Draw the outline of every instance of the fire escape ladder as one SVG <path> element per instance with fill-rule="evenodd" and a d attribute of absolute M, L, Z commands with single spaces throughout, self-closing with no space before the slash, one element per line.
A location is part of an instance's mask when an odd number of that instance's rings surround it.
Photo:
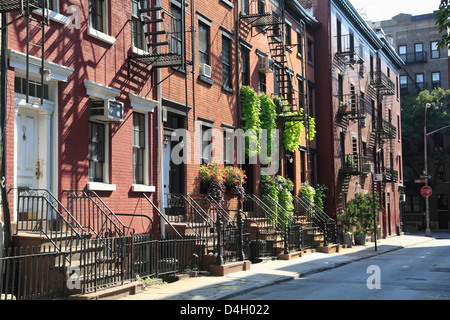
<path fill-rule="evenodd" d="M 180 7 L 173 2 L 171 9 L 166 9 L 161 6 L 149 7 L 146 5 L 148 1 L 142 0 L 138 2 L 138 12 L 144 35 L 146 44 L 146 50 L 137 54 L 134 53 L 129 56 L 129 67 L 128 74 L 131 79 L 132 65 L 133 62 L 139 66 L 137 70 L 145 70 L 149 71 L 153 68 L 172 68 L 171 73 L 155 85 L 159 85 L 178 71 L 184 75 L 185 81 L 185 98 L 187 125 L 187 130 L 189 127 L 189 110 L 192 109 L 194 114 L 192 119 L 195 119 L 195 66 L 196 62 L 195 49 L 195 38 L 196 34 L 195 21 L 195 0 L 180 0 Z M 176 6 L 177 10 L 173 10 Z"/>
<path fill-rule="evenodd" d="M 0 12 L 20 12 L 19 16 L 8 23 L 5 28 L 16 21 L 24 18 L 26 22 L 25 28 L 26 32 L 26 85 L 25 89 L 26 97 L 26 102 L 41 105 L 44 103 L 45 83 L 47 72 L 45 69 L 45 27 L 49 25 L 49 5 L 47 0 L 8 0 L 2 2 L 0 5 Z M 40 99 L 34 99 L 30 102 L 30 67 L 32 65 L 40 69 L 40 79 L 37 83 L 37 87 L 41 90 L 35 94 Z M 40 59 L 39 65 L 30 61 L 31 52 L 36 52 L 34 56 Z M 32 17 L 32 13 L 38 13 L 39 18 Z"/>

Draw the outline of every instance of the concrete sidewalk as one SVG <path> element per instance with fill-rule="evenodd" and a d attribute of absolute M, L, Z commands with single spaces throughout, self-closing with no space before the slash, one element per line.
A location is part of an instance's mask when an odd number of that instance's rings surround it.
<path fill-rule="evenodd" d="M 376 252 L 374 242 L 369 242 L 364 246 L 355 246 L 351 248 L 341 249 L 340 253 L 326 254 L 316 252 L 290 261 L 274 260 L 250 265 L 252 269 L 223 276 L 206 276 L 191 278 L 187 278 L 167 284 L 147 286 L 142 292 L 116 299 L 120 300 L 218 300 L 225 299 L 260 288 L 282 282 L 291 280 L 342 266 L 349 263 L 381 254 L 427 242 L 433 241 L 440 236 L 449 237 L 450 235 L 435 234 L 428 238 L 423 234 L 407 234 L 378 240 Z"/>

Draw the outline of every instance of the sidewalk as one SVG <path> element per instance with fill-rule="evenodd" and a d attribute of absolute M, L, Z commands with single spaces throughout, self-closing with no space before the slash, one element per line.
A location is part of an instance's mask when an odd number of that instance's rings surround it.
<path fill-rule="evenodd" d="M 251 265 L 251 270 L 234 273 L 224 276 L 206 276 L 183 279 L 172 283 L 147 287 L 141 292 L 118 299 L 121 300 L 217 300 L 226 299 L 242 293 L 278 283 L 291 280 L 342 266 L 349 263 L 381 254 L 427 242 L 433 241 L 443 234 L 433 234 L 432 237 L 427 237 L 423 234 L 407 234 L 378 240 L 376 252 L 374 242 L 367 242 L 365 246 L 355 246 L 351 248 L 341 249 L 341 252 L 332 254 L 312 253 L 303 257 L 289 261 L 273 260 Z"/>

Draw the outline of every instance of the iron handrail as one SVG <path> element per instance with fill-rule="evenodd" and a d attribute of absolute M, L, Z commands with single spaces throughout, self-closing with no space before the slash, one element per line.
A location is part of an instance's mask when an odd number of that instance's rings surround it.
<path fill-rule="evenodd" d="M 157 207 L 145 193 L 142 193 L 144 197 L 152 206 L 157 212 L 160 217 L 168 224 L 181 240 L 183 237 L 176 229 L 172 224 L 167 218 L 165 215 L 163 215 L 161 211 Z"/>

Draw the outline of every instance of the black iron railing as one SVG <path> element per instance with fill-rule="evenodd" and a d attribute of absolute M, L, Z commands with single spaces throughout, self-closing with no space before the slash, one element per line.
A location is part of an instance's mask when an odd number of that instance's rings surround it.
<path fill-rule="evenodd" d="M 317 227 L 323 232 L 324 240 L 324 245 L 334 244 L 338 243 L 337 234 L 337 229 L 335 220 L 328 216 L 325 212 L 309 199 L 305 197 L 299 196 L 294 196 L 295 210 L 297 215 L 300 216 L 306 217 L 307 221 L 311 221 L 311 227 Z"/>
<path fill-rule="evenodd" d="M 99 238 L 104 238 L 116 236 L 123 236 L 133 234 L 133 229 L 126 226 L 119 219 L 112 211 L 94 191 L 80 190 L 64 190 L 61 197 L 66 199 L 68 209 L 81 225 L 87 230 Z"/>
<path fill-rule="evenodd" d="M 88 233 L 72 214 L 56 199 L 50 191 L 41 189 L 17 189 L 17 226 L 16 233 L 23 231 L 36 232 L 45 236 L 58 252 L 75 250 L 80 244 L 80 240 L 86 237 Z"/>

